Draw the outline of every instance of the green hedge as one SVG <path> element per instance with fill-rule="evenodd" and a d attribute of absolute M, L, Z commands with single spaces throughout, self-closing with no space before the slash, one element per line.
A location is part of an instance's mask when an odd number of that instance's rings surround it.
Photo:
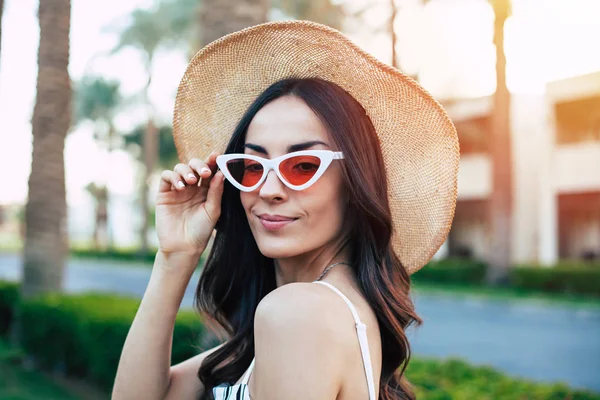
<path fill-rule="evenodd" d="M 406 377 L 415 388 L 417 399 L 434 400 L 494 400 L 498 399 L 509 400 L 559 400 L 563 399 L 576 400 L 600 400 L 600 394 L 582 390 L 575 390 L 562 383 L 548 384 L 538 383 L 509 377 L 490 367 L 474 367 L 461 360 L 451 359 L 445 361 L 422 359 L 412 359 L 407 368 Z"/>
<path fill-rule="evenodd" d="M 450 258 L 442 260 L 430 262 L 427 266 L 421 269 L 412 275 L 412 279 L 416 281 L 422 281 L 438 283 L 446 283 L 473 284 L 478 285 L 483 283 L 486 272 L 486 264 L 478 261 L 455 258 Z"/>
<path fill-rule="evenodd" d="M 83 378 L 109 391 L 112 386 L 123 345 L 139 304 L 138 300 L 129 298 L 103 294 L 64 295 L 52 294 L 21 302 L 21 311 L 23 326 L 21 342 L 25 352 L 33 356 L 42 367 L 63 372 L 70 376 Z M 175 326 L 173 344 L 173 362 L 177 363 L 197 354 L 203 327 L 197 315 L 192 312 L 179 312 Z"/>
<path fill-rule="evenodd" d="M 10 309 L 6 304 L 16 304 L 20 307 L 23 325 L 21 345 L 24 351 L 35 359 L 43 368 L 61 371 L 72 377 L 82 378 L 109 392 L 112 387 L 119 359 L 125 339 L 139 305 L 139 300 L 107 294 L 80 294 L 76 295 L 48 294 L 35 299 L 18 302 L 18 285 L 0 282 L 0 310 Z M 600 395 L 571 389 L 563 384 L 544 384 L 511 378 L 489 367 L 474 367 L 460 360 L 450 360 L 446 361 L 417 359 L 413 358 L 407 370 L 407 378 L 416 388 L 417 398 L 425 400 L 500 399 L 514 400 L 529 399 L 600 400 Z M 180 312 L 177 317 L 174 333 L 172 355 L 173 363 L 177 363 L 198 354 L 197 348 L 204 330 L 201 322 L 194 312 Z M 0 388 L 0 399 L 3 394 Z"/>
<path fill-rule="evenodd" d="M 571 294 L 590 296 L 600 296 L 600 262 L 592 262 L 562 261 L 554 266 L 548 267 L 533 265 L 519 265 L 512 267 L 509 271 L 509 287 L 526 291 Z M 412 279 L 416 282 L 427 282 L 443 284 L 452 284 L 484 286 L 488 266 L 485 262 L 469 259 L 450 258 L 437 261 L 433 261 L 413 275 Z"/>
<path fill-rule="evenodd" d="M 579 294 L 588 295 L 600 296 L 600 265 L 593 266 L 588 264 L 563 263 L 553 267 L 527 266 L 519 266 L 511 269 L 509 273 L 510 281 L 514 287 L 523 289 L 557 293 Z"/>
<path fill-rule="evenodd" d="M 153 265 L 157 251 L 156 249 L 150 249 L 148 253 L 143 253 L 134 248 L 117 248 L 105 250 L 95 250 L 90 248 L 74 247 L 70 249 L 70 255 L 75 257 L 88 259 L 114 261 L 127 263 L 131 262 L 138 263 L 143 263 L 149 266 Z M 200 259 L 198 265 L 203 266 L 205 259 L 205 254 Z"/>
<path fill-rule="evenodd" d="M 151 250 L 147 253 L 142 253 L 138 250 L 134 249 L 119 249 L 97 250 L 86 248 L 70 248 L 70 254 L 75 257 L 105 260 L 111 260 L 129 262 L 143 262 L 153 264 L 157 250 Z"/>
<path fill-rule="evenodd" d="M 14 314 L 13 314 L 18 302 L 19 296 L 19 284 L 11 282 L 0 281 L 0 337 L 5 337 L 8 333 L 13 320 Z"/>

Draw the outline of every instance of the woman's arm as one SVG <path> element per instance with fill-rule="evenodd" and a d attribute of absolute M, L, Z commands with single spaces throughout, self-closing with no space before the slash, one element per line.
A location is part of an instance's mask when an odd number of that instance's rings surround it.
<path fill-rule="evenodd" d="M 203 394 L 204 388 L 197 376 L 198 371 L 204 359 L 223 345 L 219 345 L 214 348 L 202 353 L 179 364 L 171 367 L 170 374 L 170 384 L 165 400 L 177 400 L 192 399 L 196 400 L 199 396 Z"/>
<path fill-rule="evenodd" d="M 163 400 L 171 391 L 179 391 L 181 379 L 177 379 L 177 388 L 172 387 L 173 377 L 199 366 L 198 356 L 181 366 L 170 368 L 173 327 L 185 291 L 200 255 L 180 254 L 167 255 L 158 251 L 150 280 L 140 306 L 127 336 L 120 359 L 112 395 L 112 400 L 149 399 Z M 189 387 L 186 393 L 201 390 L 198 378 L 189 380 L 194 387 Z M 184 399 L 189 397 L 178 397 Z"/>
<path fill-rule="evenodd" d="M 142 399 L 147 400 L 161 400 L 179 390 L 180 386 L 174 387 L 170 365 L 173 330 L 177 314 L 186 288 L 219 218 L 224 176 L 220 171 L 216 173 L 216 154 L 212 153 L 206 163 L 194 157 L 188 164 L 177 164 L 173 170 L 162 171 L 156 199 L 156 229 L 159 246 L 150 280 L 140 306 L 127 336 L 119 363 L 112 396 L 114 400 Z M 174 370 L 173 376 L 192 369 L 197 364 L 197 359 Z M 203 390 L 198 383 L 190 383 L 184 393 Z"/>
<path fill-rule="evenodd" d="M 272 292 L 261 301 L 255 316 L 255 344 L 256 364 L 250 380 L 250 389 L 252 398 L 262 400 L 331 400 L 336 399 L 340 391 L 348 355 L 352 351 L 356 351 L 357 343 L 355 328 L 349 311 L 329 293 L 318 285 L 307 283 L 292 283 L 281 287 Z"/>

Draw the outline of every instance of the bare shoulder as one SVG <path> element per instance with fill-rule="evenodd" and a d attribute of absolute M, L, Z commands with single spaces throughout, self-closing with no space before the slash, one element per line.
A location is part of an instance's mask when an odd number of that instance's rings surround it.
<path fill-rule="evenodd" d="M 308 283 L 291 283 L 280 287 L 265 296 L 258 306 L 255 317 L 255 326 L 277 331 L 274 333 L 285 333 L 285 330 L 296 330 L 316 332 L 325 330 L 329 331 L 348 332 L 347 325 L 353 325 L 353 319 L 346 306 L 333 291 L 318 284 Z M 354 330 L 350 330 L 350 334 L 354 334 Z"/>
<path fill-rule="evenodd" d="M 188 399 L 193 400 L 197 399 L 204 390 L 204 388 L 197 376 L 198 371 L 202 363 L 206 357 L 221 347 L 220 345 L 213 348 L 171 367 L 170 372 L 170 382 L 168 391 L 165 397 L 165 400 L 175 399 L 180 400 Z"/>
<path fill-rule="evenodd" d="M 254 324 L 256 365 L 251 378 L 251 390 L 255 398 L 284 398 L 291 393 L 297 394 L 295 398 L 310 399 L 336 398 L 342 386 L 348 360 L 356 349 L 356 333 L 352 316 L 344 302 L 340 300 L 337 294 L 322 285 L 307 283 L 291 283 L 278 288 L 266 296 L 259 305 L 256 311 Z"/>

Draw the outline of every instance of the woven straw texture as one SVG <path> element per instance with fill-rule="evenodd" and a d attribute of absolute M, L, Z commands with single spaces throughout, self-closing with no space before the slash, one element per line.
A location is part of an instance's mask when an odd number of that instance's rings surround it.
<path fill-rule="evenodd" d="M 176 99 L 174 115 L 174 138 L 180 160 L 186 164 L 193 156 L 205 160 L 212 150 L 223 152 L 238 121 L 255 98 L 276 81 L 289 77 L 302 78 L 316 77 L 335 83 L 347 91 L 364 107 L 378 134 L 386 166 L 389 186 L 389 198 L 394 220 L 393 247 L 408 272 L 413 273 L 427 263 L 446 239 L 453 219 L 457 193 L 457 177 L 459 161 L 459 147 L 456 131 L 448 116 L 436 100 L 414 81 L 393 68 L 382 63 L 355 45 L 341 33 L 326 26 L 306 21 L 287 21 L 261 24 L 226 36 L 201 49 L 191 61 L 180 84 Z"/>

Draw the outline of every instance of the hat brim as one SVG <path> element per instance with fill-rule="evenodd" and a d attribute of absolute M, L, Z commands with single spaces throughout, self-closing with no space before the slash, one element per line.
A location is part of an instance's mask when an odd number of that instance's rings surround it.
<path fill-rule="evenodd" d="M 429 261 L 446 239 L 453 219 L 457 195 L 457 180 L 459 161 L 459 146 L 456 131 L 450 119 L 439 103 L 415 81 L 363 51 L 340 32 L 326 26 L 306 21 L 284 21 L 258 25 L 233 33 L 213 42 L 198 52 L 189 64 L 178 89 L 174 111 L 173 134 L 180 161 L 185 162 L 194 157 L 204 159 L 214 150 L 223 152 L 239 120 L 253 101 L 270 85 L 285 78 L 318 78 L 332 82 L 343 88 L 361 104 L 370 118 L 379 137 L 387 172 L 389 201 L 393 217 L 393 248 L 409 273 L 414 273 Z"/>

